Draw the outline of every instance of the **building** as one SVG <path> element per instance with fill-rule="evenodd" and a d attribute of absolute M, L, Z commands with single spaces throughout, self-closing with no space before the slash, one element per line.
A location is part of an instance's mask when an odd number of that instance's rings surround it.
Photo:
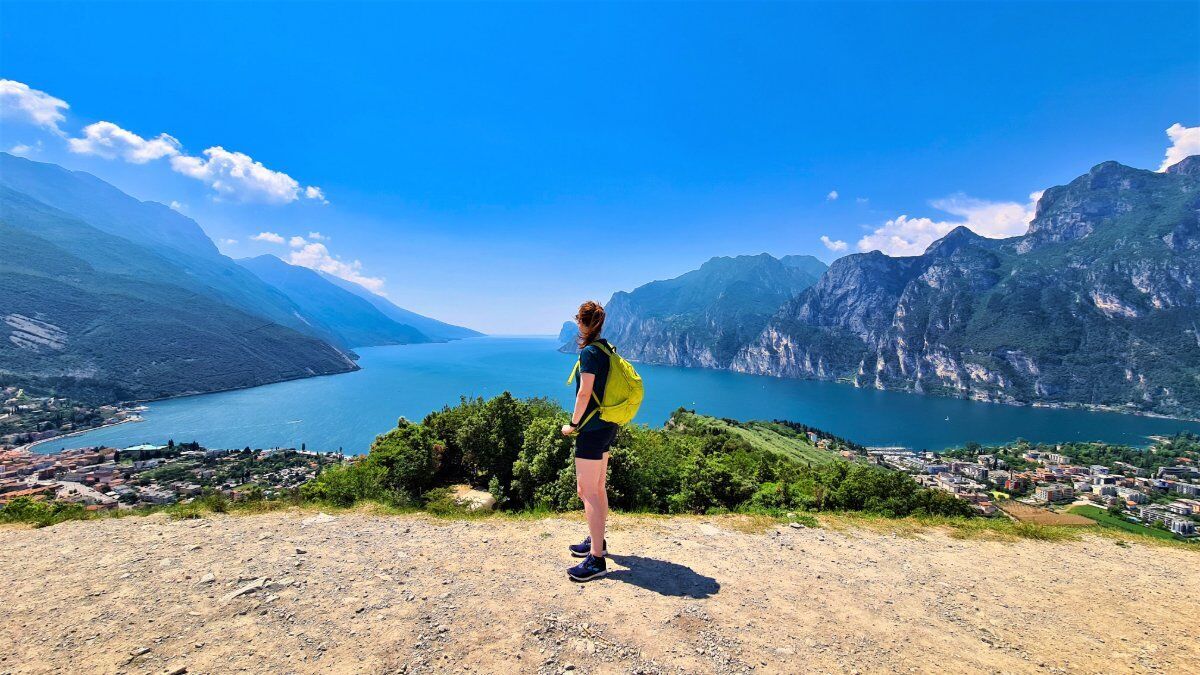
<path fill-rule="evenodd" d="M 1191 515 L 1193 511 L 1190 505 L 1180 501 L 1176 501 L 1165 505 L 1165 509 L 1169 512 L 1177 515 L 1186 516 Z"/>
<path fill-rule="evenodd" d="M 980 482 L 987 482 L 989 475 L 989 469 L 982 465 L 978 464 L 966 464 L 960 469 L 962 474 Z"/>
<path fill-rule="evenodd" d="M 1004 483 L 1005 489 L 1010 492 L 1020 493 L 1026 491 L 1030 484 L 1028 479 L 1023 476 L 1010 476 Z"/>
<path fill-rule="evenodd" d="M 1128 503 L 1135 504 L 1141 504 L 1148 501 L 1148 497 L 1143 493 L 1134 488 L 1124 487 L 1117 487 L 1117 495 L 1122 498 Z"/>
<path fill-rule="evenodd" d="M 1175 493 L 1192 497 L 1200 496 L 1200 485 L 1180 482 L 1176 482 L 1171 485 L 1171 491 Z"/>
<path fill-rule="evenodd" d="M 1179 517 L 1167 516 L 1163 521 L 1165 526 L 1172 532 L 1180 536 L 1189 537 L 1196 535 L 1195 523 L 1189 519 Z"/>
<path fill-rule="evenodd" d="M 1035 490 L 1034 498 L 1039 501 L 1050 503 L 1064 501 L 1071 499 L 1074 495 L 1074 490 L 1072 487 L 1060 484 L 1049 484 L 1045 485 L 1039 485 Z"/>

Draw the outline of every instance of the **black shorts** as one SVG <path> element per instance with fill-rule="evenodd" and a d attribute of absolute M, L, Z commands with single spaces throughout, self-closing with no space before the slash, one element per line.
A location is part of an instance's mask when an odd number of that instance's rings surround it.
<path fill-rule="evenodd" d="M 618 425 L 611 425 L 603 428 L 582 432 L 577 435 L 575 446 L 575 455 L 576 459 L 599 460 L 603 459 L 603 454 L 609 451 L 616 438 Z"/>

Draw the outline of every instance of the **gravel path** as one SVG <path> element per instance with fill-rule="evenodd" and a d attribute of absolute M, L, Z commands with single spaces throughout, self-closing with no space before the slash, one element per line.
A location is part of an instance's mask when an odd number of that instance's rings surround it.
<path fill-rule="evenodd" d="M 1200 556 L 1192 552 L 1091 538 L 1068 543 L 961 541 L 935 531 L 908 538 L 866 530 L 839 532 L 781 527 L 762 535 L 737 532 L 723 519 L 617 517 L 610 539 L 610 577 L 585 585 L 565 579 L 565 545 L 583 537 L 583 523 L 572 519 L 440 521 L 422 517 L 283 513 L 174 521 L 161 516 L 67 523 L 47 529 L 0 528 L 0 673 L 314 673 L 813 672 L 1193 672 L 1200 659 Z"/>

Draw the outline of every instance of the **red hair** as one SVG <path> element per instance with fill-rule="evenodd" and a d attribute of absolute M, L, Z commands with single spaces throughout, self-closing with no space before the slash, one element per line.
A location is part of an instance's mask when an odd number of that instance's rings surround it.
<path fill-rule="evenodd" d="M 578 346 L 582 349 L 599 338 L 605 319 L 605 312 L 602 306 L 594 301 L 586 301 L 580 305 L 578 312 L 575 318 L 579 329 Z"/>

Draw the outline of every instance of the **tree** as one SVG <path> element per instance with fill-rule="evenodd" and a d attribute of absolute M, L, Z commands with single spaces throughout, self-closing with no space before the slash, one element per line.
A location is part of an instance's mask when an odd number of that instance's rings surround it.
<path fill-rule="evenodd" d="M 574 487 L 574 474 L 572 458 L 572 440 L 562 435 L 560 430 L 561 420 L 550 418 L 540 418 L 533 421 L 525 431 L 523 446 L 513 467 L 511 489 L 507 492 L 508 506 L 514 508 L 541 506 L 554 509 L 566 509 L 576 495 Z M 562 489 L 560 478 L 565 471 L 571 475 L 567 490 Z"/>
<path fill-rule="evenodd" d="M 383 486 L 387 489 L 396 491 L 415 501 L 432 486 L 434 476 L 433 435 L 421 425 L 409 423 L 402 419 L 402 425 L 378 437 L 372 445 L 366 462 L 384 469 Z"/>

